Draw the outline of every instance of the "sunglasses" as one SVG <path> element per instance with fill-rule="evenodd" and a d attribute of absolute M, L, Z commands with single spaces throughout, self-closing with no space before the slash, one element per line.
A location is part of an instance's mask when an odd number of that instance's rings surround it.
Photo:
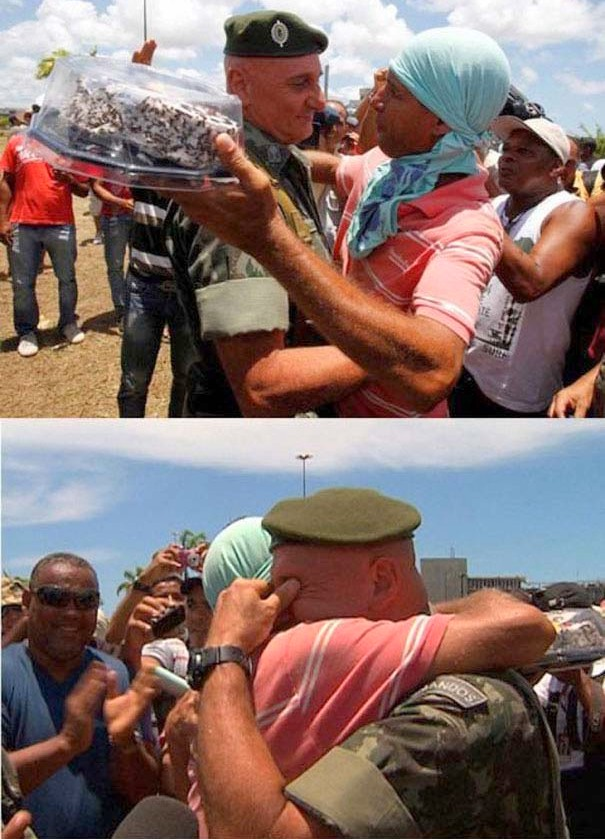
<path fill-rule="evenodd" d="M 57 608 L 66 608 L 71 602 L 77 610 L 84 611 L 98 608 L 100 601 L 100 593 L 95 589 L 72 590 L 58 586 L 50 585 L 43 585 L 31 590 L 36 596 L 42 605 Z"/>

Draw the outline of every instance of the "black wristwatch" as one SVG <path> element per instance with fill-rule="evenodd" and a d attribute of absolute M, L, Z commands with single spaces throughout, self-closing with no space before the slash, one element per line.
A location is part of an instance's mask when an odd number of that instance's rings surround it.
<path fill-rule="evenodd" d="M 152 586 L 144 584 L 137 577 L 132 584 L 133 590 L 145 593 L 151 593 L 152 589 Z"/>
<path fill-rule="evenodd" d="M 225 663 L 237 663 L 243 668 L 247 675 L 251 675 L 251 660 L 241 647 L 230 645 L 224 645 L 190 650 L 190 654 L 187 679 L 192 689 L 199 689 L 202 685 L 205 677 L 215 666 Z"/>

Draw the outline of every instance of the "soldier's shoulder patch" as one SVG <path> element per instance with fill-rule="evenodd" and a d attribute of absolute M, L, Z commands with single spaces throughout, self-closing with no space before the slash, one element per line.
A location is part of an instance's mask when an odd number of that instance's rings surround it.
<path fill-rule="evenodd" d="M 424 698 L 429 695 L 436 695 L 445 697 L 453 701 L 464 709 L 469 709 L 478 707 L 487 703 L 488 699 L 486 695 L 471 683 L 459 677 L 443 675 L 432 681 L 421 690 L 418 695 Z"/>

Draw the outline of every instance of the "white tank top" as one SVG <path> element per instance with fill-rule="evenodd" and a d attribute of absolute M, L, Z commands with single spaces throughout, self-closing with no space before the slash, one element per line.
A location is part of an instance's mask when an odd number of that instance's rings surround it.
<path fill-rule="evenodd" d="M 482 295 L 474 339 L 466 353 L 465 366 L 475 379 L 480 389 L 488 398 L 510 410 L 529 413 L 542 411 L 549 406 L 553 394 L 562 387 L 562 374 L 567 350 L 569 346 L 571 322 L 591 275 L 589 271 L 584 277 L 571 276 L 538 299 L 528 303 L 517 303 L 497 277 L 493 275 Z M 555 208 L 567 202 L 581 200 L 565 191 L 553 193 L 509 223 L 505 213 L 506 195 L 496 197 L 492 202 L 506 231 L 516 244 L 527 254 L 539 239 L 543 222 Z"/>

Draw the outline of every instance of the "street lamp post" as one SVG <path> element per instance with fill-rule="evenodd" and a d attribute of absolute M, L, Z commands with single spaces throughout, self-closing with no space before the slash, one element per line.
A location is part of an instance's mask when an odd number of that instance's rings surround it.
<path fill-rule="evenodd" d="M 147 0 L 143 0 L 143 17 L 144 33 L 144 37 L 143 39 L 145 43 L 147 40 Z"/>
<path fill-rule="evenodd" d="M 302 461 L 302 478 L 303 494 L 303 498 L 306 498 L 306 461 L 314 456 L 311 454 L 299 454 L 295 457 Z"/>

